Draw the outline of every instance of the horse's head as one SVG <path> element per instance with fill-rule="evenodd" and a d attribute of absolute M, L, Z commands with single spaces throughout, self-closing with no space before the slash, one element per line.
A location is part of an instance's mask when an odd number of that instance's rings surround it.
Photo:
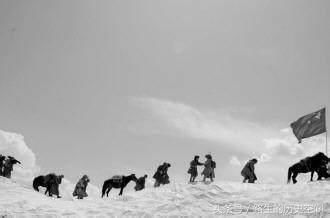
<path fill-rule="evenodd" d="M 61 184 L 62 180 L 64 177 L 64 175 L 61 175 L 57 176 L 57 183 L 60 184 Z"/>
<path fill-rule="evenodd" d="M 135 174 L 132 174 L 128 177 L 130 177 L 130 179 L 136 182 L 137 180 L 137 176 L 136 178 Z"/>
<path fill-rule="evenodd" d="M 312 158 L 320 164 L 327 164 L 329 162 L 329 158 L 322 152 L 319 152 L 313 156 L 315 158 Z"/>

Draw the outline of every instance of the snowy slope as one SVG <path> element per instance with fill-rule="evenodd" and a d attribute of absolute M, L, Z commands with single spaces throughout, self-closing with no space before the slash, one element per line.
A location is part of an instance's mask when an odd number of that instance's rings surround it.
<path fill-rule="evenodd" d="M 295 185 L 244 184 L 231 182 L 222 182 L 207 185 L 200 183 L 194 185 L 188 184 L 171 184 L 157 189 L 150 187 L 143 191 L 139 192 L 128 191 L 121 197 L 116 196 L 119 190 L 115 190 L 109 198 L 102 199 L 94 193 L 92 196 L 82 200 L 77 200 L 67 196 L 61 199 L 50 198 L 27 187 L 21 185 L 4 178 L 0 178 L 0 215 L 19 216 L 60 217 L 64 216 L 77 217 L 108 217 L 137 216 L 141 217 L 164 216 L 189 216 L 218 217 L 223 214 L 225 206 L 229 206 L 225 212 L 238 215 L 253 217 L 257 216 L 263 217 L 268 214 L 261 214 L 260 208 L 255 207 L 261 203 L 278 203 L 282 205 L 303 204 L 324 204 L 322 209 L 324 214 L 330 213 L 330 181 L 325 181 L 299 184 Z M 279 213 L 274 213 L 271 217 L 276 217 L 282 215 Z M 250 206 L 249 210 L 243 210 L 243 206 Z M 314 213 L 308 214 L 303 211 L 305 216 L 312 215 L 316 215 Z M 237 208 L 240 204 L 241 208 Z"/>

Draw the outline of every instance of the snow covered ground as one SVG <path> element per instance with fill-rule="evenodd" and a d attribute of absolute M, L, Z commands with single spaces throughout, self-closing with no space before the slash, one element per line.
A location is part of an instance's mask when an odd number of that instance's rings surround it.
<path fill-rule="evenodd" d="M 126 189 L 122 197 L 117 196 L 119 190 L 114 190 L 110 198 L 101 199 L 95 188 L 88 189 L 90 196 L 83 200 L 73 199 L 70 194 L 73 187 L 64 182 L 61 188 L 63 198 L 59 199 L 47 197 L 41 193 L 36 192 L 29 186 L 16 183 L 11 180 L 0 177 L 0 216 L 17 217 L 94 217 L 141 217 L 168 216 L 175 217 L 179 216 L 194 217 L 198 216 L 209 217 L 218 217 L 230 215 L 248 217 L 278 217 L 282 216 L 307 217 L 311 217 L 330 214 L 330 181 L 324 181 L 309 183 L 302 183 L 294 185 L 246 184 L 231 182 L 219 182 L 207 185 L 202 183 L 193 184 L 178 184 L 174 183 L 158 188 L 154 188 L 149 184 L 145 190 L 138 192 Z"/>

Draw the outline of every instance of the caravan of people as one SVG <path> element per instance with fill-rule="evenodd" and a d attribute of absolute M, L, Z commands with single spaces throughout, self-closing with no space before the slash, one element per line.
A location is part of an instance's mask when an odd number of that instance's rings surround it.
<path fill-rule="evenodd" d="M 318 152 L 315 155 L 306 157 L 302 159 L 288 168 L 287 181 L 288 185 L 291 181 L 296 185 L 298 174 L 303 174 L 310 173 L 310 181 L 313 181 L 314 172 L 318 175 L 317 180 L 326 179 L 330 177 L 327 166 L 330 160 L 328 156 L 322 152 Z M 302 139 L 311 137 L 325 132 L 325 108 L 304 116 L 291 124 L 291 128 L 299 143 L 301 143 Z M 190 162 L 187 172 L 190 176 L 188 184 L 195 185 L 198 181 L 207 185 L 213 183 L 215 178 L 216 162 L 211 154 L 204 155 L 204 161 L 201 161 L 199 155 L 195 154 Z M 135 183 L 134 190 L 139 192 L 144 190 L 146 185 L 147 174 L 137 178 L 134 173 L 129 175 L 114 175 L 109 179 L 104 181 L 100 194 L 101 198 L 105 197 L 109 197 L 109 192 L 113 189 L 119 189 L 119 196 L 123 195 L 125 187 L 131 182 Z M 50 197 L 55 196 L 61 199 L 60 188 L 64 175 L 52 173 L 45 175 L 40 175 L 34 178 L 32 182 L 32 186 L 35 191 L 39 193 L 41 187 L 45 188 L 44 194 Z M 154 179 L 154 188 L 170 184 L 170 177 L 168 172 L 171 167 L 176 167 L 167 162 L 164 162 L 158 166 L 152 178 Z M 13 171 L 16 164 L 23 165 L 19 160 L 12 156 L 7 156 L 0 154 L 0 176 L 10 179 Z M 242 183 L 255 183 L 258 179 L 256 175 L 255 169 L 258 159 L 254 157 L 246 162 L 240 173 L 243 178 Z M 87 175 L 83 175 L 79 180 L 72 191 L 72 196 L 80 200 L 88 197 L 87 188 L 91 178 Z M 200 175 L 200 179 L 198 180 L 199 175 L 198 171 L 198 167 L 202 167 Z"/>
<path fill-rule="evenodd" d="M 43 217 L 85 218 L 132 217 L 211 218 L 222 217 L 275 218 L 282 217 L 295 218 L 330 217 L 330 151 L 328 147 L 328 134 L 330 98 L 330 0 L 96 0 L 0 0 L 0 218 Z"/>

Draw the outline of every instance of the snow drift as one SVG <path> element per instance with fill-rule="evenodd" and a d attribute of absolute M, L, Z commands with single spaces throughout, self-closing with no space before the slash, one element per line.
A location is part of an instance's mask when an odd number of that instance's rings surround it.
<path fill-rule="evenodd" d="M 147 187 L 144 191 L 136 192 L 127 189 L 122 197 L 117 196 L 119 190 L 111 192 L 110 198 L 102 198 L 92 195 L 83 200 L 79 200 L 71 198 L 58 199 L 47 197 L 42 193 L 36 192 L 29 187 L 25 187 L 5 178 L 0 178 L 0 215 L 17 216 L 23 216 L 57 217 L 61 216 L 80 217 L 127 217 L 136 216 L 140 217 L 169 216 L 184 216 L 189 217 L 194 216 L 213 217 L 226 216 L 229 214 L 246 216 L 250 217 L 263 216 L 267 213 L 271 213 L 266 209 L 266 205 L 273 206 L 273 210 L 272 217 L 277 217 L 285 215 L 300 215 L 299 217 L 317 216 L 330 213 L 330 182 L 324 181 L 291 185 L 247 184 L 228 182 L 221 182 L 207 185 L 202 183 L 193 184 L 170 184 L 159 188 Z M 275 210 L 275 205 L 285 206 L 280 210 Z"/>

